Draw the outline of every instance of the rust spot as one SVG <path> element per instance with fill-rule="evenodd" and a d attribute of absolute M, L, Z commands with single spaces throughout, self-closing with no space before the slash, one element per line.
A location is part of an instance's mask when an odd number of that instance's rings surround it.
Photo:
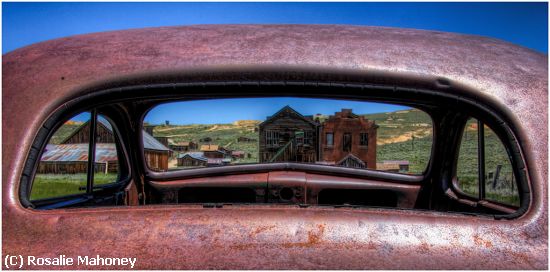
<path fill-rule="evenodd" d="M 231 245 L 230 248 L 236 250 L 245 250 L 251 248 L 255 246 L 254 244 L 239 244 L 235 245 Z"/>
<path fill-rule="evenodd" d="M 318 233 L 314 233 L 313 231 L 308 232 L 308 243 L 311 244 L 316 244 L 320 241 L 321 237 L 324 233 L 325 227 L 324 225 L 318 225 L 318 229 L 319 231 Z"/>
<path fill-rule="evenodd" d="M 324 233 L 325 229 L 324 225 L 321 224 L 317 226 L 318 230 L 318 232 L 310 231 L 308 233 L 308 240 L 307 242 L 293 243 L 284 243 L 281 245 L 285 248 L 298 247 L 310 247 L 314 246 L 320 242 L 321 238 L 321 237 Z"/>
<path fill-rule="evenodd" d="M 276 226 L 261 226 L 257 228 L 251 233 L 251 236 L 254 236 L 262 232 L 273 229 Z"/>
<path fill-rule="evenodd" d="M 526 253 L 516 252 L 509 252 L 509 254 L 513 255 L 513 259 L 516 260 L 521 263 L 525 264 L 529 264 L 531 268 L 532 267 L 535 267 L 531 264 L 529 255 L 525 254 Z"/>
<path fill-rule="evenodd" d="M 481 246 L 483 244 L 483 240 L 476 234 L 473 236 L 474 242 L 475 244 L 479 246 Z"/>
<path fill-rule="evenodd" d="M 475 244 L 479 246 L 486 246 L 484 247 L 489 248 L 493 247 L 493 245 L 491 241 L 480 238 L 476 233 L 473 237 Z"/>
<path fill-rule="evenodd" d="M 419 251 L 422 253 L 428 253 L 430 251 L 430 247 L 428 243 L 424 242 L 422 242 L 419 247 Z"/>

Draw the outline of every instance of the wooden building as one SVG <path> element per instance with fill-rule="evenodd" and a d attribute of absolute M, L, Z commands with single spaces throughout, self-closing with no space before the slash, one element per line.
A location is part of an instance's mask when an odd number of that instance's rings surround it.
<path fill-rule="evenodd" d="M 143 129 L 148 133 L 151 135 L 155 135 L 153 133 L 155 126 L 156 125 L 143 125 Z"/>
<path fill-rule="evenodd" d="M 319 123 L 305 117 L 287 105 L 259 125 L 259 159 L 260 163 L 267 162 L 314 162 L 319 159 L 318 144 L 318 135 Z"/>
<path fill-rule="evenodd" d="M 88 160 L 89 144 L 85 143 L 81 143 L 77 144 L 62 144 L 56 145 L 52 144 L 48 144 L 42 155 L 37 172 L 43 174 L 68 174 L 85 173 L 87 172 Z M 118 159 L 115 143 L 97 143 L 96 147 L 94 167 L 94 172 L 99 173 L 118 173 Z"/>
<path fill-rule="evenodd" d="M 84 123 L 74 131 L 66 138 L 60 144 L 74 144 L 89 143 L 89 136 L 90 130 L 89 121 Z M 112 128 L 109 122 L 99 117 L 98 120 L 96 130 L 96 143 L 114 143 L 114 140 Z"/>
<path fill-rule="evenodd" d="M 245 158 L 245 152 L 243 151 L 232 151 L 231 153 L 231 157 L 235 159 L 240 159 Z"/>
<path fill-rule="evenodd" d="M 366 164 L 364 168 L 376 169 L 376 152 L 377 126 L 374 121 L 368 120 L 361 116 L 354 114 L 351 109 L 342 109 L 342 111 L 336 113 L 323 122 L 320 136 L 322 159 L 324 161 L 332 161 L 339 162 L 351 154 L 356 158 L 362 161 Z"/>
<path fill-rule="evenodd" d="M 145 160 L 149 168 L 154 171 L 167 171 L 168 167 L 168 159 L 171 155 L 172 152 L 169 149 L 159 142 L 153 137 L 147 133 L 148 132 L 143 131 L 143 140 L 144 152 Z"/>
<path fill-rule="evenodd" d="M 381 163 L 377 163 L 377 169 L 380 170 L 387 171 L 391 172 L 408 173 L 409 171 L 410 162 L 405 160 L 385 160 Z"/>
<path fill-rule="evenodd" d="M 201 152 L 203 152 L 204 156 L 205 157 L 213 159 L 221 159 L 225 158 L 226 154 L 226 152 L 222 151 L 220 147 L 217 145 L 213 145 L 207 144 L 209 145 L 202 145 L 200 149 Z"/>
<path fill-rule="evenodd" d="M 351 168 L 366 168 L 366 166 L 365 162 L 360 159 L 352 154 L 351 153 L 347 155 L 342 159 L 338 162 L 337 161 L 336 165 Z"/>
<path fill-rule="evenodd" d="M 187 142 L 178 142 L 170 144 L 169 143 L 169 148 L 174 151 L 183 152 L 191 151 L 199 149 L 198 148 L 198 144 L 194 142 L 190 141 L 185 141 Z"/>
<path fill-rule="evenodd" d="M 177 163 L 178 166 L 189 166 L 187 167 L 196 166 L 204 166 L 211 167 L 216 166 L 227 165 L 231 163 L 231 158 L 209 158 L 205 152 L 189 152 L 178 156 Z"/>
<path fill-rule="evenodd" d="M 145 159 L 150 169 L 157 171 L 166 171 L 168 168 L 168 158 L 170 155 L 170 150 L 165 146 L 144 130 L 143 131 L 143 142 Z M 76 144 L 89 143 L 89 133 L 90 125 L 89 121 L 83 124 L 65 139 L 61 144 Z M 97 143 L 114 143 L 114 137 L 112 128 L 106 119 L 98 118 L 96 133 L 97 137 Z"/>
<path fill-rule="evenodd" d="M 161 136 L 154 136 L 154 137 L 158 142 L 162 144 L 166 147 L 169 147 L 169 140 L 168 142 L 169 137 Z M 149 133 L 147 134 L 154 135 L 150 133 Z"/>
<path fill-rule="evenodd" d="M 207 166 L 208 160 L 206 157 L 204 157 L 202 152 L 190 152 L 188 153 L 180 154 L 177 159 L 177 166 L 185 166 L 189 167 L 194 166 Z"/>

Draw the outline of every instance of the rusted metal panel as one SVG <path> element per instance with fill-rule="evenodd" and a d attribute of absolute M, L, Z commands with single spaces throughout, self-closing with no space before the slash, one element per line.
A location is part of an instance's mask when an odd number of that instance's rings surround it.
<path fill-rule="evenodd" d="M 462 268 L 481 269 L 544 269 L 548 268 L 547 129 L 548 77 L 547 56 L 528 49 L 490 38 L 429 31 L 387 28 L 342 26 L 250 25 L 226 25 L 143 29 L 89 34 L 54 40 L 25 47 L 3 55 L 3 153 L 2 196 L 3 256 L 22 254 L 46 257 L 88 255 L 137 257 L 137 269 L 220 269 L 229 268 L 252 269 L 368 269 Z M 22 209 L 18 197 L 19 183 L 24 162 L 36 133 L 48 115 L 70 98 L 117 84 L 161 82 L 170 78 L 181 81 L 217 70 L 254 71 L 262 68 L 283 71 L 318 71 L 360 74 L 373 83 L 386 82 L 399 78 L 402 85 L 424 85 L 445 93 L 449 84 L 499 104 L 511 118 L 518 134 L 530 179 L 532 202 L 526 214 L 512 221 L 430 212 L 393 210 L 239 206 L 209 209 L 185 206 L 149 206 L 38 211 Z M 71 266 L 67 269 L 86 268 Z"/>
<path fill-rule="evenodd" d="M 87 161 L 88 159 L 88 144 L 63 144 L 59 145 L 51 145 L 51 148 L 46 150 L 46 152 L 41 156 L 41 161 L 62 161 L 66 162 Z M 115 144 L 108 144 L 100 143 L 96 145 L 96 149 L 95 162 L 117 161 L 117 153 Z"/>

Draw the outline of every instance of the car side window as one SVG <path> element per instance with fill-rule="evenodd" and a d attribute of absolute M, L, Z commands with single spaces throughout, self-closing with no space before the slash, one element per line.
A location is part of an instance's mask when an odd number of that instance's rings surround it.
<path fill-rule="evenodd" d="M 92 116 L 90 112 L 83 112 L 71 118 L 58 128 L 49 141 L 42 154 L 32 185 L 30 200 L 37 200 L 83 194 L 87 193 L 91 141 L 90 140 L 90 132 Z M 95 130 L 95 153 L 93 167 L 93 186 L 117 182 L 119 176 L 118 159 L 118 154 L 112 126 L 103 116 L 98 115 Z"/>
<path fill-rule="evenodd" d="M 84 112 L 73 117 L 64 123 L 53 135 L 49 141 L 42 154 L 32 186 L 30 198 L 32 200 L 59 197 L 85 193 L 87 179 L 89 140 L 85 138 L 79 138 L 84 133 L 78 133 L 79 128 L 86 124 L 90 123 L 90 112 Z"/>
<path fill-rule="evenodd" d="M 486 179 L 485 184 L 486 199 L 515 206 L 520 206 L 519 198 L 519 194 L 512 166 L 507 152 L 503 144 L 495 133 L 489 128 L 484 129 L 486 155 L 485 156 L 485 171 Z"/>
<path fill-rule="evenodd" d="M 519 195 L 511 163 L 507 152 L 503 144 L 495 132 L 478 120 L 471 118 L 467 122 L 464 130 L 458 158 L 456 174 L 459 188 L 462 192 L 474 197 L 479 200 L 488 200 L 513 206 L 519 206 Z"/>
<path fill-rule="evenodd" d="M 119 174 L 118 161 L 118 151 L 115 142 L 113 127 L 111 123 L 102 115 L 98 115 L 96 127 L 96 140 L 94 170 L 94 186 L 99 185 L 112 183 L 116 182 Z"/>
<path fill-rule="evenodd" d="M 478 155 L 478 142 L 477 121 L 470 117 L 465 126 L 459 152 L 457 166 L 457 174 L 458 184 L 461 191 L 471 196 L 477 197 L 479 193 L 478 188 L 479 190 Z"/>

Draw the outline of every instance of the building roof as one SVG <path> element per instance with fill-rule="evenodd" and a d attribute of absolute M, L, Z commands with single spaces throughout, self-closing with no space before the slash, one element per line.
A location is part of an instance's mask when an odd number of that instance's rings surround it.
<path fill-rule="evenodd" d="M 161 151 L 169 151 L 169 149 L 144 130 L 142 130 L 142 134 L 144 149 L 154 150 Z"/>
<path fill-rule="evenodd" d="M 163 151 L 169 151 L 169 149 L 144 130 L 142 130 L 143 134 L 143 139 L 144 149 Z M 98 116 L 97 120 L 99 124 L 103 125 L 104 127 L 112 133 L 113 131 L 111 124 L 105 119 L 99 116 Z M 72 137 L 86 126 L 89 125 L 90 120 L 88 120 L 88 121 L 84 123 L 77 129 L 70 134 L 63 142 L 64 142 Z"/>
<path fill-rule="evenodd" d="M 286 110 L 288 110 L 293 113 L 299 118 L 313 125 L 314 126 L 319 126 L 320 124 L 316 122 L 311 119 L 307 118 L 289 106 L 287 105 L 282 108 L 274 114 L 270 116 L 265 120 L 257 126 L 261 127 L 268 123 L 268 122 L 274 118 L 275 118 L 281 113 Z"/>
<path fill-rule="evenodd" d="M 201 144 L 200 151 L 219 151 L 219 146 L 217 145 L 202 145 Z"/>
<path fill-rule="evenodd" d="M 89 144 L 62 144 L 58 145 L 48 144 L 42 156 L 41 161 L 53 161 L 76 162 L 87 162 L 88 158 Z M 116 145 L 112 143 L 97 143 L 96 146 L 95 158 L 95 162 L 99 162 L 116 161 L 118 160 L 117 154 Z"/>
<path fill-rule="evenodd" d="M 224 163 L 228 163 L 231 162 L 231 159 L 225 158 L 208 158 L 204 157 L 204 152 L 186 152 L 186 153 L 178 155 L 178 159 L 184 158 L 185 157 L 189 157 L 193 159 L 202 161 L 212 165 L 220 165 Z"/>
<path fill-rule="evenodd" d="M 245 151 L 232 151 L 231 154 L 234 155 L 244 155 L 245 153 Z"/>
<path fill-rule="evenodd" d="M 188 146 L 192 143 L 194 144 L 193 142 L 185 141 L 183 142 L 176 142 L 172 143 L 172 145 L 179 146 Z"/>
<path fill-rule="evenodd" d="M 350 153 L 347 155 L 342 159 L 335 164 L 340 165 L 343 163 L 347 160 L 350 159 L 356 161 L 356 162 L 364 167 L 365 167 L 365 163 L 361 159 Z"/>
<path fill-rule="evenodd" d="M 186 157 L 186 156 L 191 158 L 194 159 L 203 161 L 207 162 L 208 160 L 208 158 L 204 157 L 204 153 L 202 152 L 188 152 L 186 153 L 185 153 L 178 155 L 178 159 Z"/>
<path fill-rule="evenodd" d="M 211 165 L 220 165 L 226 163 L 230 163 L 231 161 L 231 159 L 223 158 L 208 158 L 208 159 L 207 163 Z"/>

